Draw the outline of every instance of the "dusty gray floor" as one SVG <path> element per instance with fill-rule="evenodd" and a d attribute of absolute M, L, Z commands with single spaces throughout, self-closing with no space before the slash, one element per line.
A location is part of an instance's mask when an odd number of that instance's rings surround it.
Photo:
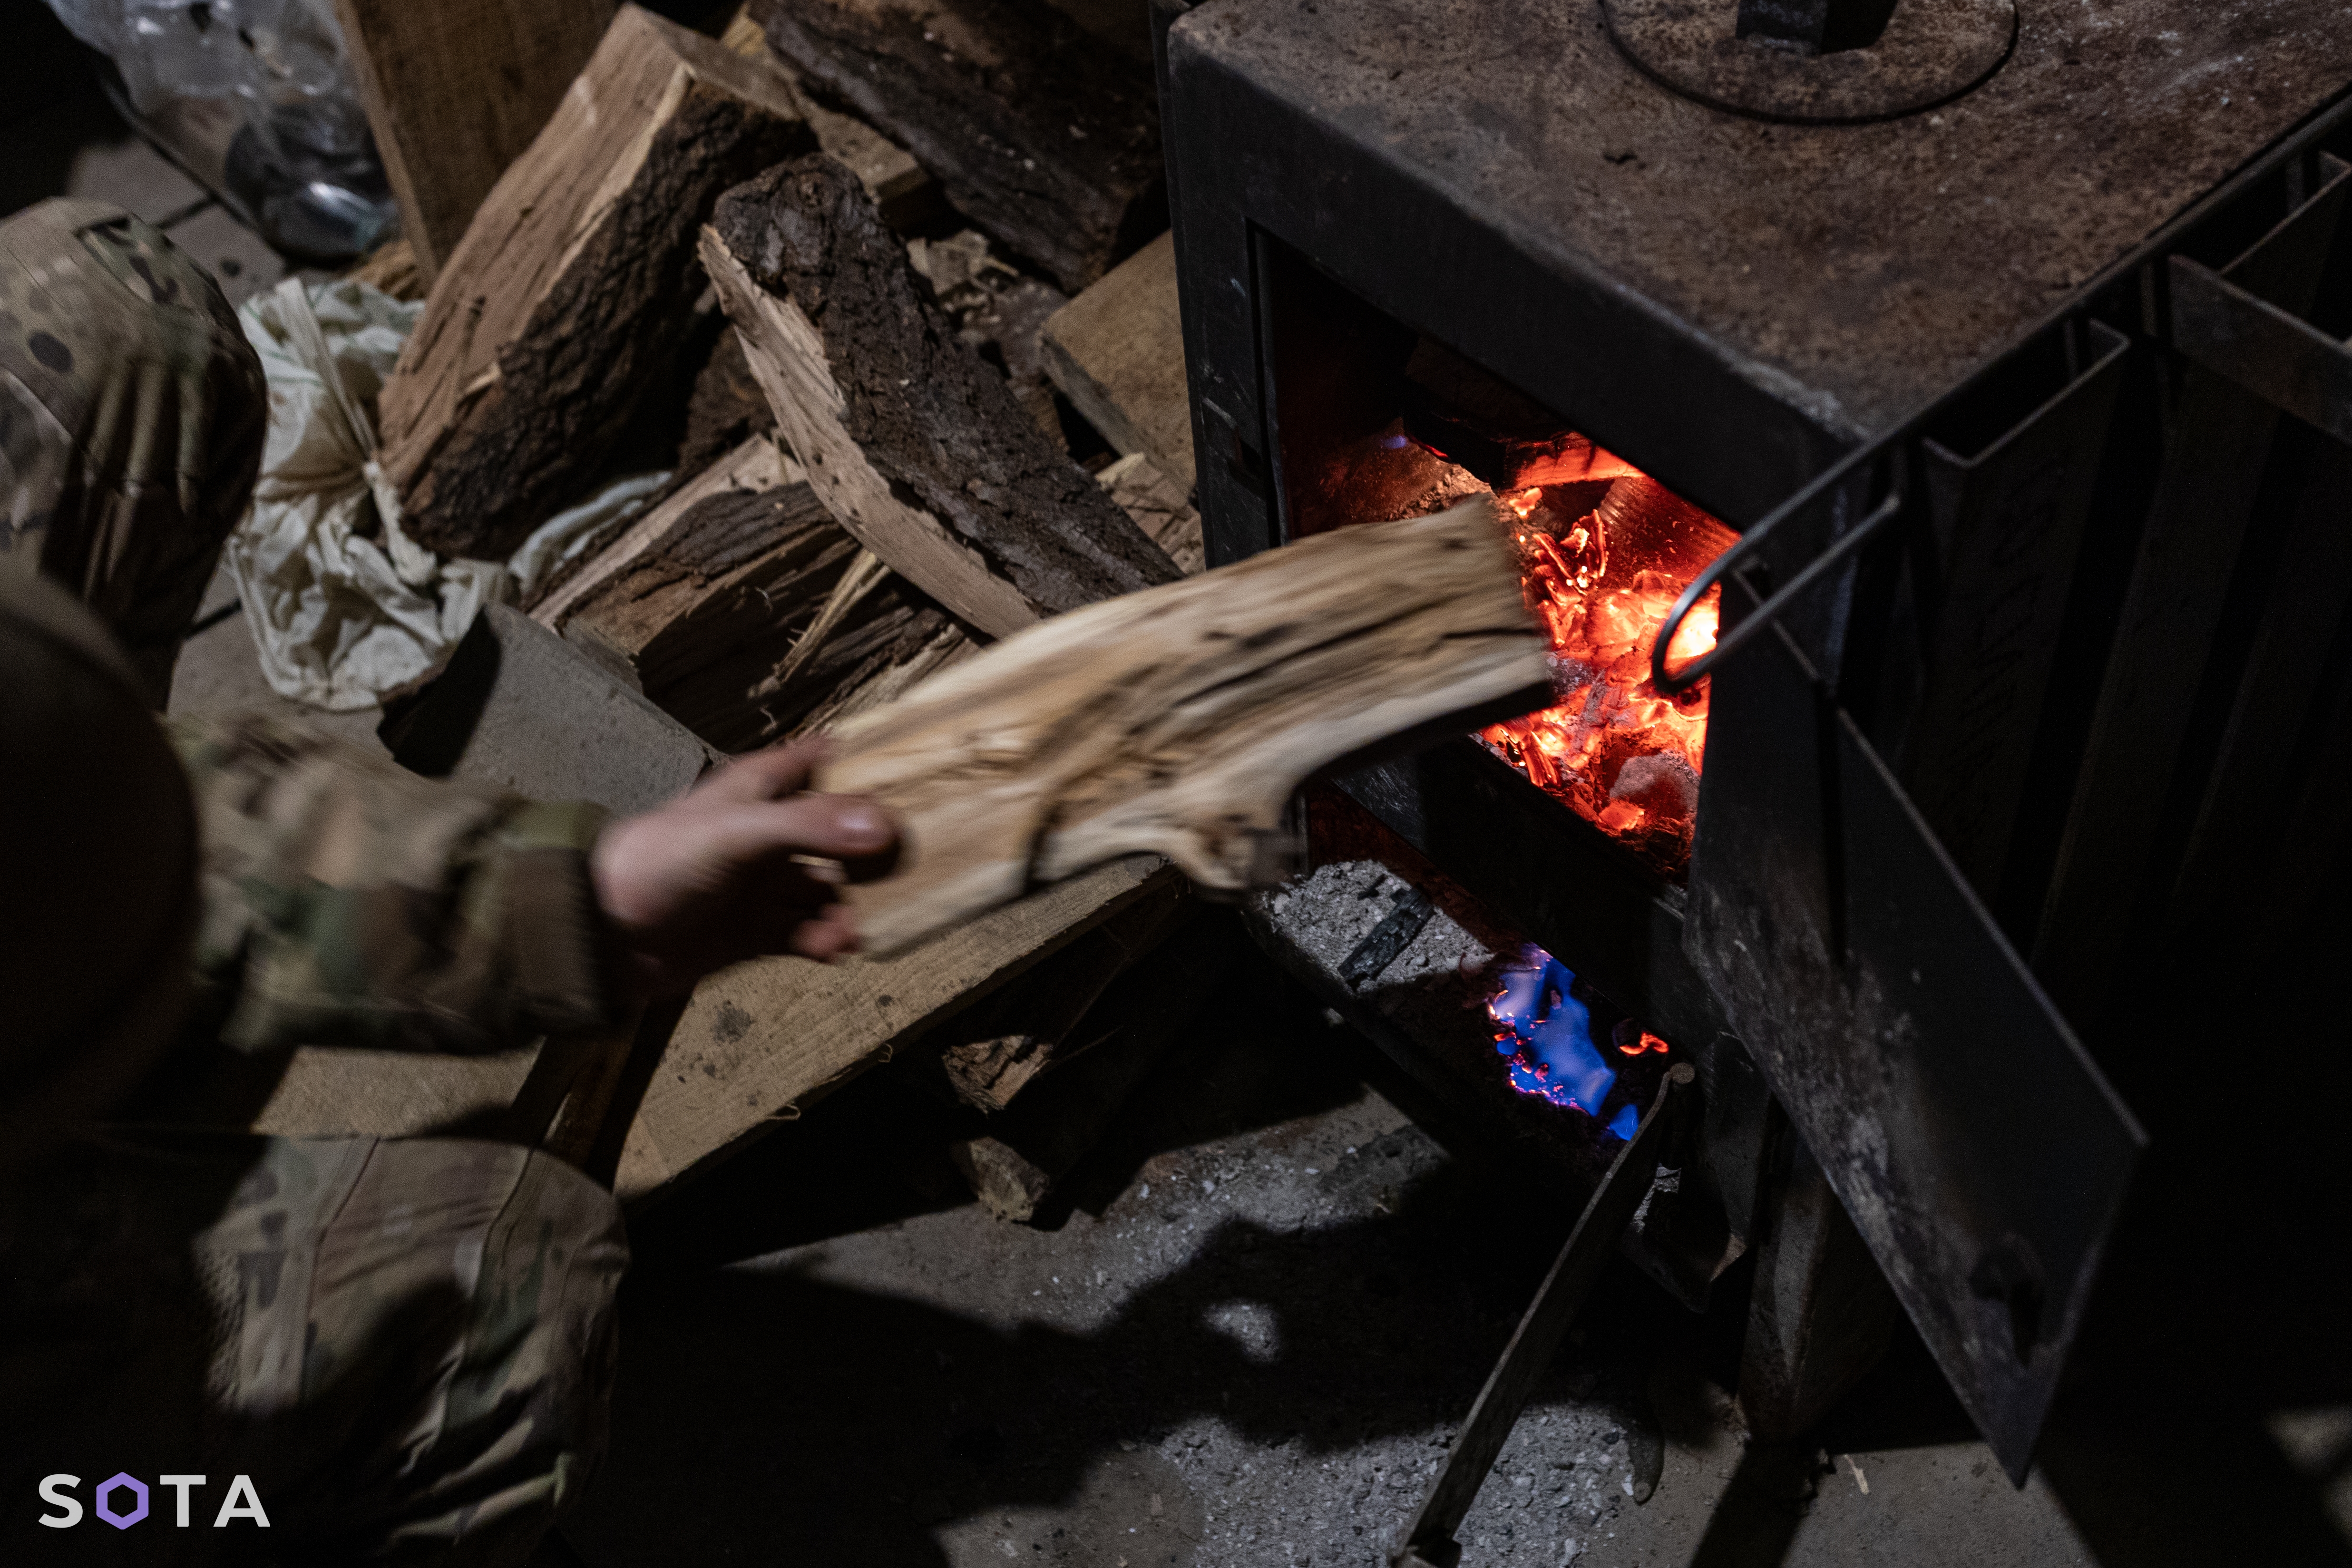
<path fill-rule="evenodd" d="M 682 1542 L 705 1560 L 923 1564 L 1377 1564 L 1412 1509 L 1566 1225 L 1433 1141 L 1377 1085 L 1383 1064 L 1268 969 L 1254 969 L 1219 999 L 1078 1178 L 1079 1200 L 1051 1229 L 1003 1225 L 960 1200 L 924 1168 L 919 1108 L 886 1081 L 865 1081 L 701 1190 L 638 1222 L 644 1264 L 628 1304 L 612 1461 L 570 1539 L 596 1568 L 646 1562 Z M 1727 1394 L 1723 1321 L 1694 1319 L 1624 1269 L 1614 1271 L 1507 1447 L 1464 1531 L 1466 1564 L 1862 1563 L 2058 1565 L 2090 1560 L 2046 1485 L 2013 1491 L 1937 1385 L 1889 1394 L 1929 1435 L 1749 1467 Z M 1665 1437 L 1664 1480 L 1646 1506 L 1633 1503 L 1626 1456 L 1646 1429 Z M 1737 1489 L 1738 1555 L 1726 1557 L 1719 1505 Z"/>

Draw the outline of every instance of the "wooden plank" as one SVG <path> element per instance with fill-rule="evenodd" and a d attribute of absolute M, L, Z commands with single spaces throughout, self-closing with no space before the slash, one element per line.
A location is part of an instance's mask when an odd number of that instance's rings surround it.
<path fill-rule="evenodd" d="M 926 1041 L 927 1050 L 900 1058 L 904 1071 L 915 1081 L 982 1112 L 1003 1112 L 1038 1077 L 1084 1054 L 1097 1040 L 1083 1023 L 1106 988 L 1162 942 L 1192 905 L 1188 888 L 1181 882 L 1130 905 L 1014 984 L 958 1016 Z"/>
<path fill-rule="evenodd" d="M 795 1118 L 830 1090 L 1056 952 L 1135 901 L 1179 878 L 1177 873 L 1155 856 L 1123 859 L 959 927 L 919 948 L 890 958 L 856 958 L 831 967 L 788 956 L 741 965 L 708 979 L 698 988 L 638 1111 L 625 1145 L 615 1189 L 625 1201 L 641 1199 L 714 1164 L 777 1122 Z"/>
<path fill-rule="evenodd" d="M 624 7 L 550 122 L 499 181 L 449 258 L 380 399 L 381 462 L 417 541 L 444 553 L 499 558 L 589 483 L 690 318 L 699 285 L 693 279 L 695 228 L 724 189 L 814 144 L 790 84 L 776 71 L 631 5 Z"/>
<path fill-rule="evenodd" d="M 1045 324 L 1043 344 L 1045 368 L 1065 396 L 1121 454 L 1144 455 L 1188 497 L 1196 486 L 1196 473 L 1171 233 L 1152 242 L 1061 308 Z"/>
<path fill-rule="evenodd" d="M 613 0 L 336 0 L 336 9 L 377 147 L 400 209 L 403 231 L 424 284 L 429 287 L 497 180 L 539 133 L 594 50 L 614 16 Z"/>
<path fill-rule="evenodd" d="M 1037 618 L 1177 578 L 1169 559 L 1021 410 L 1003 377 L 951 331 L 856 181 L 838 162 L 819 155 L 788 163 L 726 193 L 702 239 L 702 260 L 776 413 L 779 429 L 844 527 L 903 576 L 977 630 L 1001 637 Z"/>
<path fill-rule="evenodd" d="M 812 84 L 847 104 L 938 176 L 950 200 L 977 226 L 1044 269 L 1067 293 L 1076 294 L 1168 225 L 1157 100 L 1149 66 L 1097 37 L 1042 0 L 763 0 L 754 7 L 772 47 Z"/>
<path fill-rule="evenodd" d="M 869 951 L 886 952 L 1112 856 L 1147 850 L 1170 856 L 1200 885 L 1234 892 L 1272 879 L 1290 858 L 1282 821 L 1290 792 L 1320 768 L 1417 735 L 1453 733 L 1541 706 L 1551 693 L 1549 656 L 1525 603 L 1504 514 L 1484 498 L 1431 517 L 1339 529 L 1182 581 L 1060 615 L 990 648 L 892 704 L 840 725 L 820 788 L 876 796 L 901 822 L 901 862 L 888 878 L 845 890 Z"/>

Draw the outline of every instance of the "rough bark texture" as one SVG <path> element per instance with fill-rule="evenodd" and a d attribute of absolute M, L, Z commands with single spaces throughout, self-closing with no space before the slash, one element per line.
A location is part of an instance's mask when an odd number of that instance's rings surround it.
<path fill-rule="evenodd" d="M 1066 292 L 1075 294 L 1167 225 L 1156 92 L 1149 70 L 1039 0 L 768 0 L 755 6 L 772 47 L 815 86 L 849 104 L 939 177 L 950 202 L 978 226 L 1051 275 Z"/>
<path fill-rule="evenodd" d="M 1198 884 L 1234 892 L 1285 870 L 1283 818 L 1291 791 L 1316 770 L 1343 758 L 1542 706 L 1551 693 L 1548 655 L 1523 601 L 1517 564 L 1494 506 L 1480 501 L 1433 517 L 1341 529 L 1221 570 L 1047 620 L 840 728 L 820 787 L 876 795 L 901 821 L 901 862 L 887 879 L 845 889 L 869 951 L 886 953 L 1108 857 L 1146 849 L 1171 856 Z"/>
<path fill-rule="evenodd" d="M 746 440 L 757 435 L 772 435 L 776 420 L 745 360 L 740 337 L 730 325 L 720 334 L 711 354 L 698 373 L 688 403 L 684 431 L 674 469 L 682 481 L 699 474 Z"/>
<path fill-rule="evenodd" d="M 788 83 L 775 70 L 633 7 L 624 9 L 553 119 L 492 191 L 438 278 L 421 323 L 382 394 L 383 462 L 416 538 L 440 552 L 498 558 L 588 485 L 689 317 L 699 285 L 694 254 L 696 225 L 728 186 L 814 143 Z"/>
<path fill-rule="evenodd" d="M 803 157 L 731 191 L 719 203 L 705 246 L 714 279 L 758 371 L 763 353 L 782 374 L 766 386 L 782 427 L 844 525 L 885 559 L 959 613 L 967 613 L 956 597 L 896 552 L 873 511 L 919 511 L 977 555 L 1039 614 L 1052 614 L 1176 579 L 1174 565 L 1020 408 L 1003 377 L 959 339 L 916 277 L 902 245 L 885 228 L 855 177 L 835 160 Z M 835 497 L 843 465 L 862 462 L 879 482 L 862 487 L 873 508 Z M 822 457 L 803 444 L 831 448 L 834 469 L 821 476 Z M 919 529 L 924 519 L 898 517 L 893 522 Z M 975 622 L 999 635 L 1011 626 Z"/>
<path fill-rule="evenodd" d="M 726 751 L 744 751 L 783 737 L 840 689 L 869 677 L 876 664 L 917 651 L 947 624 L 945 616 L 903 583 L 890 579 L 864 597 L 787 681 L 772 680 L 857 552 L 856 543 L 835 523 L 805 483 L 757 491 L 727 489 L 696 501 L 671 528 L 575 608 L 564 622 L 565 638 L 637 685 L 654 702 L 710 745 Z"/>

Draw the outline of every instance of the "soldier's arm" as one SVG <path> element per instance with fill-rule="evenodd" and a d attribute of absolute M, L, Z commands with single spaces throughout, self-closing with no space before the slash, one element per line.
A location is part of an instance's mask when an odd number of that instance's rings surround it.
<path fill-rule="evenodd" d="M 288 723 L 253 716 L 215 723 L 171 722 L 170 728 L 195 795 L 203 843 L 203 898 L 195 961 L 207 1013 L 229 1045 L 261 1051 L 301 1042 L 474 1051 L 597 1024 L 612 1017 L 620 1000 L 610 983 L 587 861 L 604 816 L 591 805 L 541 803 L 415 776 L 383 758 Z"/>
<path fill-rule="evenodd" d="M 819 747 L 803 742 L 737 760 L 665 808 L 610 825 L 593 806 L 542 803 L 413 775 L 385 758 L 280 721 L 255 716 L 223 722 L 170 724 L 196 799 L 203 845 L 203 911 L 195 959 L 211 1024 L 227 1044 L 257 1051 L 308 1042 L 478 1051 L 605 1022 L 644 994 L 682 992 L 712 969 L 761 954 L 788 952 L 825 960 L 855 948 L 855 929 L 834 891 L 842 875 L 880 869 L 896 835 L 872 801 L 803 792 Z"/>

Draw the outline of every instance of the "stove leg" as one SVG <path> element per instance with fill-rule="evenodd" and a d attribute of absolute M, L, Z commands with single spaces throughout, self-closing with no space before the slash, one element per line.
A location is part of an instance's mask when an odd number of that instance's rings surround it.
<path fill-rule="evenodd" d="M 1739 1381 L 1739 1399 L 1752 1435 L 1768 1442 L 1786 1441 L 1810 1429 L 1883 1356 L 1899 1310 L 1895 1296 L 1825 1176 L 1776 1104 L 1771 1108 L 1780 1146 L 1761 1217 L 1765 1236 L 1758 1256 Z"/>

